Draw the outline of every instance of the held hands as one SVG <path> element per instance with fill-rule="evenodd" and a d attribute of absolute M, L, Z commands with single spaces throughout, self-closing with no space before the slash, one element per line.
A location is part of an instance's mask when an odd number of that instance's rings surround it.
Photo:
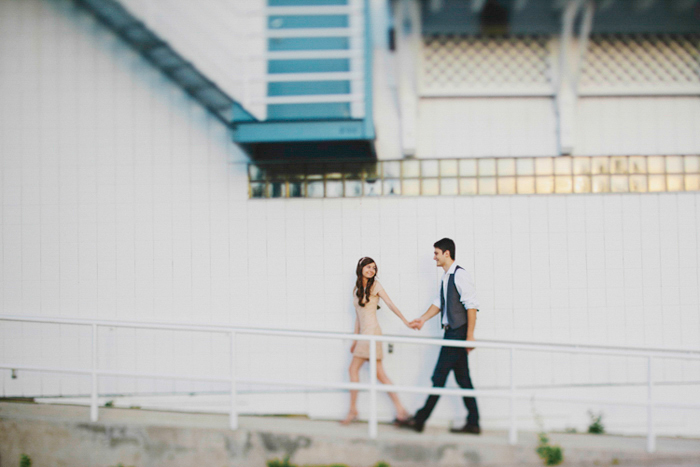
<path fill-rule="evenodd" d="M 414 320 L 409 323 L 408 324 L 409 327 L 415 330 L 421 330 L 425 321 L 420 318 Z"/>

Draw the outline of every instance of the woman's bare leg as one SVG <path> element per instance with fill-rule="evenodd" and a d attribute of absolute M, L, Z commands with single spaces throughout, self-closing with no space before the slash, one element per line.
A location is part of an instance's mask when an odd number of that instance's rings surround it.
<path fill-rule="evenodd" d="M 393 392 L 388 392 L 388 394 L 396 408 L 397 418 L 401 420 L 407 419 L 410 415 L 401 403 L 397 394 Z M 389 385 L 393 384 L 386 374 L 381 361 L 379 359 L 377 362 L 377 379 L 383 384 Z"/>
<path fill-rule="evenodd" d="M 357 407 L 358 390 L 350 390 L 350 406 L 348 414 L 341 424 L 346 425 L 350 423 L 356 419 L 358 414 Z M 368 360 L 354 356 L 349 368 L 350 382 L 359 382 L 359 373 L 361 366 Z"/>

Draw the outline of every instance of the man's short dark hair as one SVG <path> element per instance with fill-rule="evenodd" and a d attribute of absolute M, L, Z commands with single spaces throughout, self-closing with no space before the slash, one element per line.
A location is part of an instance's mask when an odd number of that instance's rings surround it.
<path fill-rule="evenodd" d="M 434 243 L 434 248 L 437 248 L 444 252 L 449 251 L 450 253 L 450 257 L 453 261 L 455 258 L 455 244 L 453 240 L 449 238 L 443 238 Z"/>

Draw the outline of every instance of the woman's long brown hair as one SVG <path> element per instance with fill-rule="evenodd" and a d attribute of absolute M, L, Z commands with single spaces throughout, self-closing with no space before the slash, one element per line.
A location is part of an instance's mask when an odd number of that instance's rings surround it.
<path fill-rule="evenodd" d="M 364 307 L 369 300 L 370 292 L 374 283 L 374 281 L 378 273 L 378 268 L 374 260 L 369 257 L 363 257 L 358 262 L 356 269 L 356 277 L 357 275 L 355 293 L 358 299 L 360 307 Z M 363 278 L 362 271 L 365 266 L 374 263 L 375 263 L 376 270 L 375 274 L 372 278 L 368 279 L 366 287 L 363 286 Z"/>

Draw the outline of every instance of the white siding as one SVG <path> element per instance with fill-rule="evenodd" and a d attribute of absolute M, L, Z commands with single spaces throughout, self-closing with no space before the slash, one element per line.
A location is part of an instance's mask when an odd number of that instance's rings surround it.
<path fill-rule="evenodd" d="M 440 277 L 432 261 L 432 242 L 445 235 L 456 239 L 459 263 L 475 275 L 481 303 L 477 338 L 700 348 L 699 270 L 700 194 L 545 196 L 315 200 L 248 200 L 244 156 L 231 142 L 225 128 L 86 15 L 74 11 L 69 2 L 0 1 L 0 252 L 0 313 L 110 319 L 233 324 L 245 326 L 350 331 L 354 320 L 350 295 L 356 259 L 367 254 L 378 260 L 380 281 L 407 316 L 414 317 L 427 309 Z M 184 333 L 102 329 L 100 367 L 203 374 L 227 374 L 227 337 Z M 242 376 L 345 380 L 349 361 L 348 342 L 240 338 L 235 365 Z M 90 332 L 80 327 L 1 323 L 0 361 L 85 367 L 89 364 Z M 517 375 L 522 385 L 644 381 L 644 363 L 534 354 L 519 356 Z M 468 117 L 492 132 L 481 142 L 489 154 L 553 152 L 519 127 L 508 106 L 519 102 L 495 100 L 491 119 L 477 122 L 477 111 Z M 88 380 L 20 372 L 18 380 L 0 371 L 0 396 L 87 393 Z M 397 384 L 428 384 L 437 350 L 398 346 L 384 363 Z M 100 391 L 121 393 L 184 392 L 227 388 L 181 382 L 105 378 Z M 494 387 L 508 383 L 506 353 L 481 349 L 472 354 L 473 377 L 478 387 Z M 348 406 L 345 393 L 315 396 L 313 405 L 292 408 L 322 417 L 340 416 Z M 540 406 L 550 427 L 581 421 L 588 406 Z M 691 382 L 700 380 L 698 365 L 657 363 L 657 380 Z M 697 416 L 659 411 L 664 432 L 687 433 L 697 430 Z M 496 426 L 506 420 L 506 404 L 482 398 L 484 425 Z M 643 416 L 633 411 L 610 411 L 610 426 L 630 430 Z M 382 307 L 379 320 L 385 333 L 413 335 Z M 461 403 L 443 399 L 434 420 L 461 417 Z M 526 125 L 549 127 L 547 102 L 531 101 L 541 113 L 525 119 Z M 407 407 L 415 409 L 423 396 L 405 396 Z M 438 323 L 430 323 L 421 335 L 439 335 Z M 522 404 L 523 424 L 531 423 L 530 406 Z M 391 405 L 382 397 L 382 417 L 390 417 Z"/>
<path fill-rule="evenodd" d="M 694 154 L 700 153 L 700 96 L 668 96 L 646 97 L 583 97 L 579 99 L 576 120 L 576 135 L 575 154 L 580 155 L 615 155 Z"/>
<path fill-rule="evenodd" d="M 555 110 L 552 98 L 523 98 L 501 97 L 499 98 L 422 98 L 419 104 L 417 157 L 422 158 L 482 157 L 495 156 L 553 156 L 558 154 L 557 145 Z"/>
<path fill-rule="evenodd" d="M 251 103 L 254 99 L 258 100 L 266 95 L 266 86 L 262 78 L 266 70 L 265 54 L 267 47 L 265 35 L 266 31 L 265 0 L 230 1 L 226 0 L 208 0 L 204 2 L 194 2 L 187 0 L 121 0 L 122 4 L 135 16 L 145 24 L 226 93 L 241 103 L 258 118 L 264 118 L 265 107 Z M 254 82 L 253 77 L 259 78 Z"/>

